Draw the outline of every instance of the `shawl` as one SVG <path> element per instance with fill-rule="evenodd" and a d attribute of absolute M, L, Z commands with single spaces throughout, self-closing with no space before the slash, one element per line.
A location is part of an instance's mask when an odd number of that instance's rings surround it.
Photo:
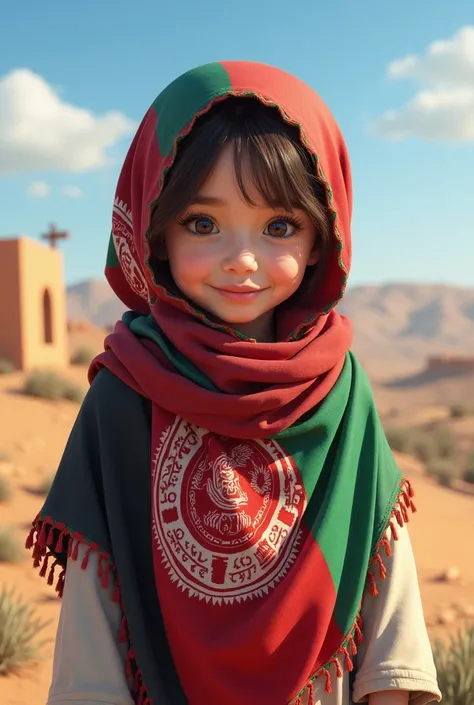
<path fill-rule="evenodd" d="M 62 593 L 67 555 L 76 560 L 80 542 L 97 554 L 104 584 L 113 579 L 123 614 L 121 637 L 130 647 L 126 666 L 135 703 L 211 705 L 283 705 L 314 701 L 314 681 L 322 677 L 329 692 L 333 678 L 351 670 L 362 631 L 360 609 L 367 581 L 375 597 L 378 578 L 385 579 L 384 554 L 390 551 L 386 533 L 408 520 L 408 510 L 413 508 L 411 487 L 397 468 L 382 429 L 367 378 L 350 350 L 352 335 L 350 323 L 334 309 L 345 291 L 350 263 L 351 176 L 347 151 L 340 130 L 322 99 L 300 80 L 274 67 L 247 62 L 221 62 L 198 67 L 179 77 L 159 95 L 142 121 L 125 160 L 116 191 L 106 272 L 111 287 L 130 310 L 106 339 L 104 352 L 93 361 L 89 373 L 92 399 L 104 369 L 150 406 L 148 437 L 138 429 L 124 398 L 97 402 L 102 411 L 86 417 L 72 434 L 71 447 L 97 443 L 96 462 L 79 472 L 71 450 L 65 453 L 49 496 L 27 539 L 36 564 L 52 583 L 56 564 L 62 568 L 56 589 Z M 257 98 L 296 128 L 325 188 L 332 218 L 334 245 L 316 293 L 277 309 L 278 342 L 264 344 L 246 338 L 194 305 L 151 272 L 149 239 L 150 213 L 164 188 L 182 139 L 215 103 L 236 96 Z M 148 478 L 133 477 L 135 468 L 113 450 L 120 444 L 107 429 L 107 419 L 119 415 L 120 433 L 148 446 Z M 136 522 L 136 512 L 144 510 L 149 524 Z M 90 491 L 83 491 L 84 475 L 89 475 Z"/>

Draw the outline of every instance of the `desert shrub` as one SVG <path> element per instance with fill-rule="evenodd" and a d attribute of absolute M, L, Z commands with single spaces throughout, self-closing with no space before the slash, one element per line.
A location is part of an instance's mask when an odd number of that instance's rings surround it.
<path fill-rule="evenodd" d="M 87 365 L 91 362 L 95 355 L 94 351 L 88 347 L 80 347 L 76 349 L 71 357 L 71 364 L 76 365 Z"/>
<path fill-rule="evenodd" d="M 449 642 L 445 643 L 439 640 L 435 642 L 433 650 L 438 674 L 438 681 L 445 705 L 474 705 L 474 625 L 467 625 L 456 634 L 451 637 Z"/>
<path fill-rule="evenodd" d="M 4 358 L 0 358 L 0 375 L 4 375 L 12 373 L 14 370 L 14 366 L 12 362 L 8 359 Z"/>
<path fill-rule="evenodd" d="M 53 400 L 68 400 L 78 402 L 82 401 L 84 394 L 83 390 L 77 385 L 70 380 L 53 371 L 44 370 L 34 372 L 27 377 L 24 388 L 24 393 L 30 396 Z"/>
<path fill-rule="evenodd" d="M 386 434 L 387 440 L 392 450 L 401 453 L 410 453 L 413 447 L 414 434 L 412 429 L 397 427 L 387 429 Z"/>
<path fill-rule="evenodd" d="M 4 451 L 0 450 L 0 463 L 4 462 L 8 462 L 12 459 L 11 458 L 10 454 L 6 451 Z"/>
<path fill-rule="evenodd" d="M 436 439 L 432 434 L 420 432 L 419 434 L 413 435 L 411 446 L 411 453 L 417 457 L 422 463 L 428 463 L 439 455 L 439 447 Z"/>
<path fill-rule="evenodd" d="M 23 546 L 11 528 L 4 527 L 0 529 L 0 563 L 18 563 L 24 558 L 25 552 Z"/>
<path fill-rule="evenodd" d="M 469 456 L 465 469 L 462 474 L 462 478 L 466 483 L 474 484 L 474 453 Z"/>
<path fill-rule="evenodd" d="M 35 492 L 39 495 L 44 496 L 48 495 L 50 491 L 55 475 L 51 473 L 50 475 L 44 476 L 38 485 Z"/>
<path fill-rule="evenodd" d="M 451 487 L 457 475 L 456 469 L 454 463 L 446 459 L 441 458 L 437 458 L 427 463 L 427 472 L 437 480 L 439 484 L 445 487 Z"/>
<path fill-rule="evenodd" d="M 440 428 L 435 432 L 434 436 L 436 444 L 437 452 L 438 457 L 443 458 L 451 458 L 455 451 L 455 442 L 453 436 L 448 428 Z"/>
<path fill-rule="evenodd" d="M 10 480 L 4 475 L 0 475 L 0 503 L 4 502 L 8 502 L 13 496 L 13 488 Z"/>
<path fill-rule="evenodd" d="M 38 641 L 38 635 L 49 622 L 42 621 L 36 617 L 34 612 L 29 604 L 16 597 L 13 589 L 8 590 L 4 587 L 0 592 L 0 676 L 4 676 L 19 672 L 24 667 L 39 661 L 42 657 L 42 651 L 47 640 Z"/>
<path fill-rule="evenodd" d="M 474 413 L 474 409 L 465 404 L 459 403 L 451 406 L 450 409 L 450 414 L 451 418 L 463 418 L 471 415 Z"/>

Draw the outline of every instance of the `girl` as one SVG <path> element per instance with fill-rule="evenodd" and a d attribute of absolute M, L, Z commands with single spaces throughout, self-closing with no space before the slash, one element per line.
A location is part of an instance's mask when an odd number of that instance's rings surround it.
<path fill-rule="evenodd" d="M 351 324 L 334 310 L 344 293 L 350 265 L 351 178 L 346 147 L 332 115 L 311 88 L 281 70 L 248 62 L 222 62 L 199 67 L 178 78 L 161 93 L 142 121 L 125 161 L 117 187 L 106 273 L 113 290 L 130 309 L 105 342 L 105 351 L 90 366 L 90 388 L 68 442 L 52 490 L 27 539 L 36 564 L 51 585 L 58 568 L 57 591 L 63 596 L 49 704 L 180 705 L 347 705 L 351 702 L 424 705 L 440 698 L 421 605 L 413 557 L 405 524 L 413 507 L 411 487 L 397 469 L 379 423 L 368 381 L 351 352 Z"/>

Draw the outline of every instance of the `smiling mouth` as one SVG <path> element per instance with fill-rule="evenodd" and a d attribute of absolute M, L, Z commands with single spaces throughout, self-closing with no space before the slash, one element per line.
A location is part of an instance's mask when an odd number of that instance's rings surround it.
<path fill-rule="evenodd" d="M 264 289 L 241 286 L 243 287 L 227 287 L 223 288 L 217 287 L 212 287 L 213 289 L 224 297 L 228 299 L 240 301 L 246 301 L 251 300 L 255 298 L 261 293 L 267 289 L 263 288 Z"/>

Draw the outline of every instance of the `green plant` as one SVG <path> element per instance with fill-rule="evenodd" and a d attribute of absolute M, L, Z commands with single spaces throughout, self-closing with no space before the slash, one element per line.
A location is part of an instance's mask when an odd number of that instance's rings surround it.
<path fill-rule="evenodd" d="M 4 527 L 5 528 L 0 528 L 0 563 L 18 563 L 23 559 L 25 552 L 22 544 L 12 530 L 12 529 Z"/>
<path fill-rule="evenodd" d="M 410 453 L 413 447 L 414 435 L 412 429 L 410 429 L 399 427 L 391 427 L 386 432 L 386 437 L 391 449 L 394 451 L 402 453 Z"/>
<path fill-rule="evenodd" d="M 78 402 L 82 401 L 84 394 L 81 388 L 66 378 L 53 371 L 43 370 L 31 373 L 26 380 L 24 388 L 24 393 L 30 396 L 53 400 L 68 400 Z"/>
<path fill-rule="evenodd" d="M 4 375 L 12 373 L 14 370 L 14 366 L 12 362 L 8 359 L 6 358 L 0 358 L 0 375 Z"/>
<path fill-rule="evenodd" d="M 91 348 L 87 347 L 79 347 L 75 351 L 71 357 L 71 365 L 87 365 L 91 362 L 94 357 L 94 352 Z"/>
<path fill-rule="evenodd" d="M 5 676 L 13 673 L 17 673 L 26 666 L 39 661 L 43 657 L 39 654 L 48 640 L 37 641 L 38 634 L 51 622 L 42 621 L 36 617 L 34 612 L 30 605 L 14 595 L 14 589 L 7 590 L 4 586 L 0 593 L 0 676 Z"/>
<path fill-rule="evenodd" d="M 4 475 L 0 475 L 0 503 L 7 502 L 12 498 L 13 494 L 13 488 L 11 483 L 9 479 Z"/>
<path fill-rule="evenodd" d="M 435 434 L 435 440 L 437 448 L 437 455 L 442 458 L 450 458 L 453 456 L 455 449 L 455 442 L 453 436 L 448 428 L 440 428 Z"/>
<path fill-rule="evenodd" d="M 474 453 L 469 456 L 465 469 L 462 474 L 462 478 L 466 483 L 474 484 Z"/>
<path fill-rule="evenodd" d="M 450 409 L 450 414 L 451 418 L 463 418 L 469 416 L 473 413 L 473 409 L 465 404 L 459 403 L 451 406 Z"/>
<path fill-rule="evenodd" d="M 428 463 L 427 467 L 427 471 L 431 476 L 435 477 L 440 485 L 446 487 L 451 487 L 457 475 L 455 467 L 453 463 L 445 459 L 437 458 Z"/>
<path fill-rule="evenodd" d="M 36 493 L 39 495 L 45 496 L 49 494 L 55 476 L 53 473 L 42 478 L 36 489 Z"/>
<path fill-rule="evenodd" d="M 474 625 L 467 625 L 451 638 L 448 643 L 437 640 L 434 645 L 433 649 L 438 675 L 438 681 L 445 705 L 474 705 Z"/>

